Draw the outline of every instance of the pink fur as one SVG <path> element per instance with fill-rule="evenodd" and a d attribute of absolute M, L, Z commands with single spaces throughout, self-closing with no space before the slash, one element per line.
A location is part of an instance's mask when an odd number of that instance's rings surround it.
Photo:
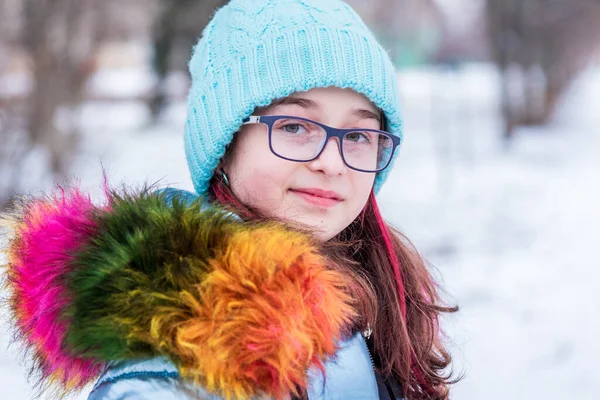
<path fill-rule="evenodd" d="M 13 305 L 17 310 L 17 323 L 28 346 L 33 348 L 42 368 L 44 375 L 60 381 L 67 386 L 82 384 L 97 376 L 100 366 L 88 360 L 74 357 L 63 345 L 69 322 L 63 317 L 63 312 L 69 301 L 68 289 L 64 285 L 63 277 L 73 268 L 72 262 L 76 251 L 88 239 L 97 227 L 91 217 L 91 212 L 94 208 L 90 198 L 75 190 L 68 192 L 62 191 L 50 199 L 37 200 L 25 206 L 22 222 L 17 228 L 17 242 L 10 255 L 11 281 L 14 291 Z"/>

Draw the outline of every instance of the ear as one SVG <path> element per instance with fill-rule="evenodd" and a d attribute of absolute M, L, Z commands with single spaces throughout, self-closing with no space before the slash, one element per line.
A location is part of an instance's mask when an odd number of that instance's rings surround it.
<path fill-rule="evenodd" d="M 231 166 L 231 161 L 233 157 L 233 154 L 238 133 L 236 133 L 233 138 L 231 142 L 226 146 L 225 152 L 223 156 L 220 160 L 218 165 L 215 171 L 218 172 L 222 170 L 228 173 Z"/>
<path fill-rule="evenodd" d="M 228 179 L 229 173 L 229 163 L 227 162 L 225 156 L 219 163 L 217 167 L 214 172 L 214 175 L 220 177 L 218 178 L 222 180 L 226 183 L 225 184 L 229 186 L 229 177 Z"/>
<path fill-rule="evenodd" d="M 222 160 L 221 161 L 215 170 L 215 174 L 221 174 L 223 173 L 228 174 L 229 167 L 229 163 Z"/>

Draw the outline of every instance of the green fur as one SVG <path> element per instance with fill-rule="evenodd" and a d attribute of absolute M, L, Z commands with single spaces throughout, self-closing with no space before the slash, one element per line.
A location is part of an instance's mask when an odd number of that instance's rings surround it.
<path fill-rule="evenodd" d="M 200 199 L 189 204 L 177 195 L 170 201 L 162 194 L 120 195 L 113 193 L 109 205 L 111 210 L 99 212 L 96 219 L 99 226 L 98 233 L 77 255 L 75 272 L 66 279 L 73 299 L 66 316 L 72 321 L 66 340 L 68 345 L 74 352 L 101 360 L 115 360 L 127 358 L 156 355 L 159 349 L 148 344 L 152 318 L 158 313 L 165 313 L 182 307 L 181 295 L 185 292 L 200 296 L 196 287 L 208 269 L 207 261 L 211 259 L 215 250 L 226 247 L 227 237 L 242 224 L 219 209 L 211 208 L 203 211 Z"/>

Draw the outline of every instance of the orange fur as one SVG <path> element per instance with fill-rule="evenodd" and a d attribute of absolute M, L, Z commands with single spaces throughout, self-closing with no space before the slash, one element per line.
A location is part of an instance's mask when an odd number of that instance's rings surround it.
<path fill-rule="evenodd" d="M 261 394 L 280 399 L 307 387 L 306 371 L 313 366 L 322 369 L 322 362 L 335 354 L 337 342 L 354 315 L 350 297 L 345 291 L 348 283 L 346 277 L 327 268 L 327 261 L 319 254 L 306 236 L 274 225 L 259 228 L 236 230 L 225 249 L 217 253 L 211 261 L 209 272 L 195 290 L 182 292 L 178 300 L 185 306 L 161 311 L 152 321 L 151 336 L 157 346 L 176 356 L 183 376 L 203 385 L 210 391 L 217 392 L 228 398 L 245 398 Z"/>

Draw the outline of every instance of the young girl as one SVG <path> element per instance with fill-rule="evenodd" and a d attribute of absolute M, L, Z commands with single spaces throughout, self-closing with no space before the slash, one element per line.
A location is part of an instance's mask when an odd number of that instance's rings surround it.
<path fill-rule="evenodd" d="M 436 286 L 422 259 L 401 234 L 383 222 L 375 198 L 395 159 L 402 137 L 396 80 L 391 60 L 355 12 L 340 0 L 233 0 L 215 14 L 195 49 L 189 65 L 192 79 L 185 135 L 185 150 L 196 194 L 171 189 L 127 194 L 108 191 L 106 204 L 99 206 L 73 188 L 46 198 L 27 201 L 11 219 L 14 233 L 10 243 L 7 276 L 11 308 L 19 337 L 31 352 L 42 383 L 55 383 L 66 393 L 95 382 L 89 399 L 243 399 L 247 398 L 370 399 L 448 399 L 450 357 L 440 340 L 438 315 L 455 309 L 440 306 Z"/>

